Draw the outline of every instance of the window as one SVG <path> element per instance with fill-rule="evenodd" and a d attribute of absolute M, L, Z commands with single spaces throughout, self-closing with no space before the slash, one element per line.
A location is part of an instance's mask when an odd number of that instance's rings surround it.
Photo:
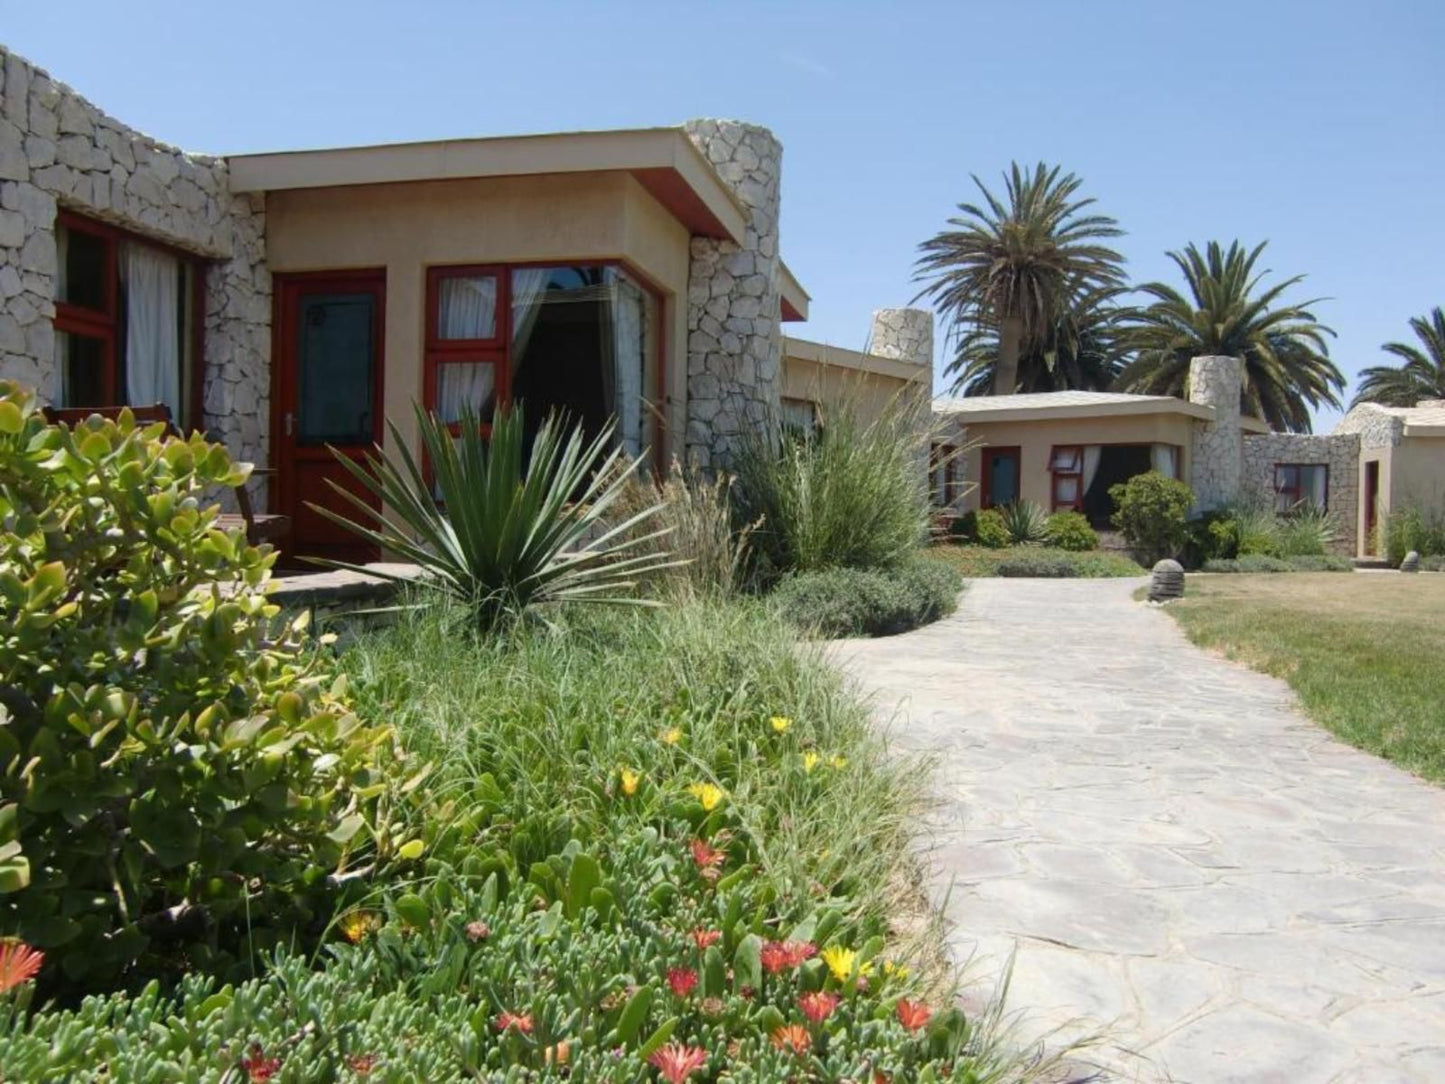
<path fill-rule="evenodd" d="M 802 399 L 783 397 L 781 401 L 781 420 L 784 428 L 806 435 L 814 434 L 817 424 L 817 408 L 814 402 Z"/>
<path fill-rule="evenodd" d="M 426 344 L 426 402 L 444 420 L 455 426 L 468 411 L 488 424 L 499 402 L 524 402 L 528 440 L 550 412 L 564 413 L 592 435 L 617 418 L 616 440 L 628 455 L 640 455 L 644 444 L 644 389 L 657 379 L 656 351 L 658 303 L 655 295 L 620 267 L 608 265 L 519 267 L 491 266 L 431 268 L 428 273 L 428 322 Z"/>
<path fill-rule="evenodd" d="M 1326 511 L 1328 504 L 1328 466 L 1323 464 L 1276 464 L 1274 483 L 1276 496 L 1275 509 L 1277 513 L 1284 514 L 1304 508 Z"/>
<path fill-rule="evenodd" d="M 936 444 L 930 447 L 930 486 L 931 500 L 935 507 L 948 507 L 954 504 L 961 494 L 962 488 L 961 482 L 962 460 L 957 447 L 951 444 Z"/>
<path fill-rule="evenodd" d="M 1079 446 L 1058 446 L 1052 449 L 1050 464 L 1052 479 L 1052 506 L 1053 510 L 1066 509 L 1081 509 L 1084 497 L 1083 474 L 1083 448 Z"/>
<path fill-rule="evenodd" d="M 57 217 L 57 288 L 55 326 L 55 360 L 60 382 L 56 406 L 71 408 L 165 405 L 177 427 L 188 428 L 196 419 L 200 389 L 201 327 L 201 261 L 109 226 L 63 211 Z"/>

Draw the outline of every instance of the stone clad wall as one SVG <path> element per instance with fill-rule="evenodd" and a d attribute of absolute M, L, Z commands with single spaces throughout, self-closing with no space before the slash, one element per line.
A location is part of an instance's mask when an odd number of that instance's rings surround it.
<path fill-rule="evenodd" d="M 876 310 L 873 314 L 871 331 L 866 352 L 891 359 L 907 361 L 931 368 L 933 360 L 933 313 L 928 310 L 913 308 L 888 308 Z"/>
<path fill-rule="evenodd" d="M 1197 510 L 1206 511 L 1227 505 L 1238 497 L 1241 485 L 1243 452 L 1240 427 L 1241 363 L 1237 358 L 1223 356 L 1192 358 L 1189 377 L 1189 400 L 1214 410 L 1214 421 L 1195 421 L 1189 483 L 1194 491 Z"/>
<path fill-rule="evenodd" d="M 206 258 L 204 423 L 241 459 L 264 464 L 268 439 L 271 284 L 264 258 L 264 214 L 261 199 L 231 194 L 224 160 L 179 151 L 125 126 L 19 56 L 0 47 L 0 344 L 0 376 L 33 385 L 48 402 L 58 394 L 53 319 L 57 277 L 56 212 L 63 207 Z M 252 483 L 262 500 L 263 482 Z"/>
<path fill-rule="evenodd" d="M 1359 434 L 1361 449 L 1371 449 L 1398 446 L 1403 439 L 1404 419 L 1400 416 L 1389 412 L 1372 403 L 1363 403 L 1350 410 L 1334 429 L 1335 435 L 1350 434 Z"/>
<path fill-rule="evenodd" d="M 1336 537 L 1330 548 L 1332 552 L 1353 557 L 1357 551 L 1360 437 L 1356 434 L 1311 435 L 1273 433 L 1269 434 L 1249 434 L 1244 437 L 1244 466 L 1242 496 L 1246 500 L 1272 509 L 1275 500 L 1274 479 L 1276 464 L 1322 464 L 1328 467 L 1327 509 L 1335 523 Z"/>
<path fill-rule="evenodd" d="M 781 382 L 781 307 L 778 225 L 781 145 L 767 129 L 732 121 L 703 119 L 686 123 L 687 134 L 748 210 L 744 244 L 699 237 L 692 238 L 687 313 L 687 402 L 686 453 L 688 462 L 701 468 L 726 465 L 741 444 L 744 432 L 777 427 Z"/>

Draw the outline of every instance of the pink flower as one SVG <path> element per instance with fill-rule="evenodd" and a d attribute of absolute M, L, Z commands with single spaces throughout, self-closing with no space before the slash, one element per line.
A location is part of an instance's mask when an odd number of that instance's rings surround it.
<path fill-rule="evenodd" d="M 497 1031 L 504 1032 L 510 1027 L 515 1027 L 520 1033 L 529 1034 L 533 1031 L 533 1021 L 531 1015 L 526 1013 L 516 1014 L 506 1011 L 502 1011 L 495 1017 L 494 1024 Z"/>
<path fill-rule="evenodd" d="M 269 1081 L 281 1069 L 282 1061 L 280 1057 L 267 1057 L 259 1044 L 252 1044 L 249 1055 L 241 1059 L 240 1065 L 251 1084 L 262 1084 Z"/>
<path fill-rule="evenodd" d="M 820 1023 L 827 1019 L 836 1008 L 839 1002 L 839 997 L 831 993 L 819 991 L 802 994 L 799 998 L 798 1003 L 799 1007 L 805 1016 L 815 1023 Z"/>
<path fill-rule="evenodd" d="M 704 951 L 721 939 L 722 935 L 720 931 L 707 929 L 699 927 L 691 932 L 691 937 L 699 951 Z"/>
<path fill-rule="evenodd" d="M 668 969 L 667 976 L 667 981 L 670 988 L 677 997 L 687 997 L 698 984 L 698 975 L 695 970 L 684 968 Z"/>
<path fill-rule="evenodd" d="M 44 954 L 17 940 L 6 940 L 0 946 L 0 992 L 5 992 L 33 979 L 40 970 L 44 960 Z"/>
<path fill-rule="evenodd" d="M 688 1047 L 678 1043 L 668 1043 L 648 1057 L 649 1063 L 659 1070 L 668 1084 L 683 1084 L 692 1073 L 706 1064 L 708 1057 L 707 1051 L 701 1047 Z"/>

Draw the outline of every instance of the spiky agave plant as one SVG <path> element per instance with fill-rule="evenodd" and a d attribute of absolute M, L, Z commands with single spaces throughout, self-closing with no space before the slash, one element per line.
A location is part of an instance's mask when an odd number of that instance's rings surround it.
<path fill-rule="evenodd" d="M 1041 543 L 1046 540 L 1048 532 L 1048 516 L 1042 507 L 1033 501 L 1020 500 L 998 508 L 1009 536 L 1011 544 L 1018 545 Z"/>
<path fill-rule="evenodd" d="M 655 503 L 606 528 L 604 516 L 640 460 L 622 465 L 622 451 L 609 448 L 613 430 L 611 422 L 588 443 L 581 428 L 553 414 L 541 423 L 527 457 L 522 407 L 498 408 L 488 434 L 480 420 L 468 411 L 454 437 L 448 424 L 418 405 L 415 413 L 431 481 L 393 422 L 388 423 L 394 450 L 368 452 L 361 464 L 339 455 L 338 460 L 376 504 L 333 483 L 333 489 L 361 515 L 359 520 L 313 504 L 317 513 L 422 569 L 422 583 L 464 604 L 480 629 L 494 629 L 505 619 L 544 603 L 570 601 L 650 605 L 632 593 L 638 578 L 675 564 L 668 552 L 654 547 L 662 533 L 635 530 L 662 508 Z M 402 582 L 410 577 L 330 560 L 331 564 Z"/>

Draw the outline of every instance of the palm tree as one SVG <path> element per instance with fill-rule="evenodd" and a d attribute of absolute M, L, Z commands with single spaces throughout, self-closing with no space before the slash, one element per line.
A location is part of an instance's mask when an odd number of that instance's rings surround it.
<path fill-rule="evenodd" d="M 1010 394 L 1017 390 L 1020 356 L 1027 350 L 1037 349 L 1077 295 L 1123 285 L 1122 256 L 1098 241 L 1123 234 L 1112 217 L 1083 213 L 1095 200 L 1075 196 L 1082 182 L 1074 174 L 1060 175 L 1060 167 L 1039 163 L 1030 174 L 1015 162 L 1005 177 L 1007 206 L 972 176 L 987 206 L 963 203 L 947 228 L 921 244 L 916 279 L 929 281 L 917 298 L 928 298 L 949 323 L 960 353 L 953 366 L 967 365 L 964 349 L 979 346 L 978 333 L 992 331 L 997 339 L 997 363 L 993 376 L 993 393 Z"/>
<path fill-rule="evenodd" d="M 1242 409 L 1280 431 L 1311 432 L 1310 409 L 1321 405 L 1340 406 L 1335 392 L 1343 388 L 1343 377 L 1328 356 L 1326 338 L 1335 332 L 1316 321 L 1310 309 L 1320 298 L 1297 303 L 1281 303 L 1281 296 L 1305 277 L 1295 276 L 1262 290 L 1260 283 L 1267 273 L 1253 270 L 1266 243 L 1247 251 L 1236 241 L 1226 250 L 1212 241 L 1203 253 L 1194 245 L 1168 255 L 1184 274 L 1190 297 L 1159 281 L 1139 288 L 1155 301 L 1134 313 L 1123 335 L 1125 345 L 1136 354 L 1116 379 L 1117 390 L 1185 397 L 1190 361 L 1198 355 L 1232 356 L 1243 360 Z"/>
<path fill-rule="evenodd" d="M 1070 390 L 1108 390 L 1123 367 L 1125 356 L 1119 334 L 1120 324 L 1127 311 L 1116 302 L 1124 287 L 1110 286 L 1077 293 L 1070 307 L 1053 321 L 1033 344 L 1024 349 L 1020 355 L 1016 380 L 1017 391 L 1027 393 Z M 957 354 L 944 373 L 955 377 L 951 390 L 966 397 L 992 395 L 999 361 L 999 334 L 994 327 L 973 328 L 960 338 Z"/>
<path fill-rule="evenodd" d="M 1424 350 L 1409 344 L 1394 342 L 1384 344 L 1382 350 L 1404 360 L 1399 367 L 1383 366 L 1366 368 L 1360 374 L 1360 385 L 1351 405 L 1370 402 L 1393 406 L 1412 406 L 1424 399 L 1445 399 L 1445 312 L 1437 305 L 1427 317 L 1415 317 L 1408 322 Z"/>

